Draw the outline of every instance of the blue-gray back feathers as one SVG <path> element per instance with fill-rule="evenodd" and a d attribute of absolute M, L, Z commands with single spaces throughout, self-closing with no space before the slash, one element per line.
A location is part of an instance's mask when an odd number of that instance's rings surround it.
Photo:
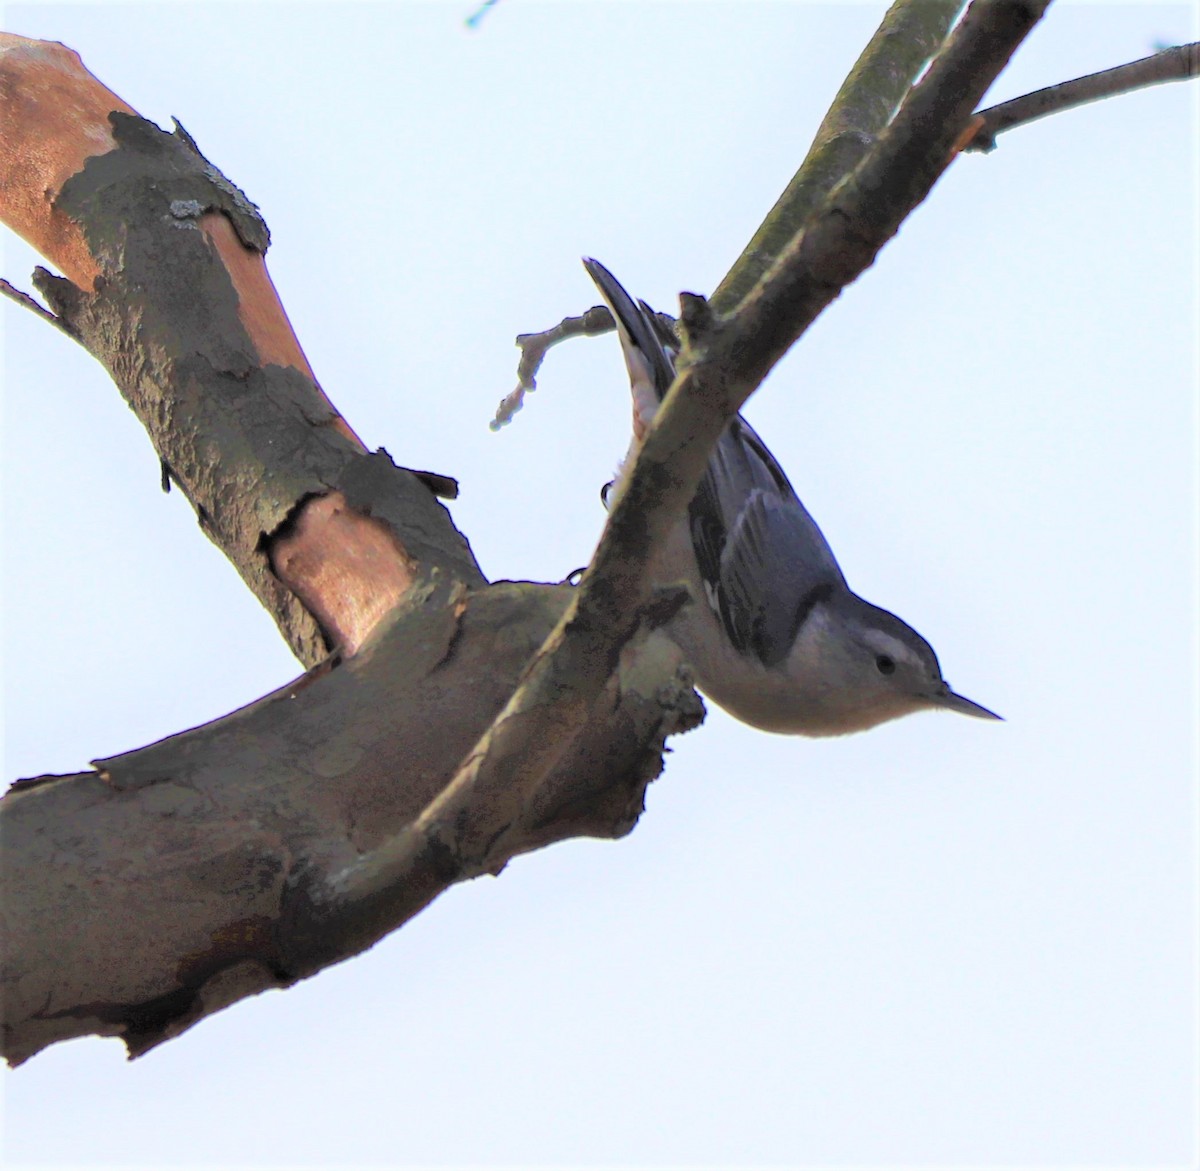
<path fill-rule="evenodd" d="M 738 414 L 720 437 L 688 511 L 689 529 L 700 575 L 708 596 L 696 603 L 713 607 L 733 647 L 769 667 L 779 665 L 788 657 L 799 629 L 813 606 L 846 584 L 829 545 L 796 494 L 780 466 L 750 425 Z M 617 321 L 623 346 L 634 346 L 652 372 L 660 402 L 674 380 L 677 341 L 645 303 L 635 303 L 607 269 L 593 259 L 583 261 Z"/>

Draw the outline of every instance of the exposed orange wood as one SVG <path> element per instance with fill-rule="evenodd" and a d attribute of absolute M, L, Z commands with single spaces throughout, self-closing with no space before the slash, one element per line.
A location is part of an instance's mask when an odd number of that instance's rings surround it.
<path fill-rule="evenodd" d="M 87 71 L 76 52 L 56 42 L 34 40 L 0 32 L 0 217 L 77 285 L 90 290 L 99 270 L 76 223 L 53 207 L 52 203 L 65 181 L 82 169 L 88 158 L 106 153 L 115 147 L 107 114 L 114 109 L 132 114 L 134 110 Z"/>
<path fill-rule="evenodd" d="M 74 283 L 90 291 L 102 269 L 91 253 L 80 225 L 53 205 L 65 182 L 83 168 L 89 158 L 117 149 L 107 115 L 115 109 L 134 116 L 137 112 L 84 68 L 78 53 L 58 43 L 0 33 L 0 217 Z M 413 580 L 413 567 L 393 531 L 381 521 L 355 512 L 339 492 L 305 502 L 285 535 L 276 538 L 269 552 L 273 572 L 297 595 L 344 654 L 356 650 L 376 622 L 401 597 Z M 261 254 L 243 244 L 226 216 L 216 212 L 201 216 L 200 225 L 229 274 L 239 300 L 238 313 L 263 365 L 274 364 L 297 369 L 316 384 L 316 379 L 285 312 Z M 331 403 L 332 426 L 364 451 L 365 446 Z"/>
<path fill-rule="evenodd" d="M 355 652 L 379 619 L 400 600 L 414 579 L 415 573 L 391 529 L 382 522 L 353 510 L 339 491 L 308 500 L 294 520 L 289 532 L 274 539 L 270 551 L 272 570 L 318 620 L 332 644 L 347 655 Z"/>
<path fill-rule="evenodd" d="M 239 298 L 238 315 L 255 345 L 261 363 L 297 368 L 316 384 L 316 379 L 282 305 L 262 255 L 242 244 L 227 217 L 214 211 L 202 217 L 199 224 L 211 241 L 226 268 Z M 365 445 L 326 397 L 334 417 L 332 425 L 364 451 Z"/>

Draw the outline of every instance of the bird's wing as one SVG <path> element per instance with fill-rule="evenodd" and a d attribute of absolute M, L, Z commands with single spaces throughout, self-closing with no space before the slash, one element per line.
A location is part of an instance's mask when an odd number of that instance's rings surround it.
<path fill-rule="evenodd" d="M 743 654 L 752 654 L 769 667 L 786 659 L 799 628 L 812 605 L 846 583 L 827 541 L 796 495 L 782 469 L 752 428 L 738 415 L 717 443 L 697 492 L 689 506 L 689 522 L 697 563 L 707 596 L 733 646 Z"/>

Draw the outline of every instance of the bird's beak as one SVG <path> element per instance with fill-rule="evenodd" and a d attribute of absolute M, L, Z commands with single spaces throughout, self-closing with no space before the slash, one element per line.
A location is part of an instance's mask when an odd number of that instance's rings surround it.
<path fill-rule="evenodd" d="M 948 710 L 975 717 L 1003 721 L 1002 717 L 969 699 L 954 692 L 947 684 L 943 684 L 943 688 L 934 700 L 937 706 Z"/>

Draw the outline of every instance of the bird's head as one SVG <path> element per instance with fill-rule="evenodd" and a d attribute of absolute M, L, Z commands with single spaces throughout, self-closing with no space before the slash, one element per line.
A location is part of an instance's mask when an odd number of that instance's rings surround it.
<path fill-rule="evenodd" d="M 1003 718 L 952 690 L 943 677 L 936 654 L 926 639 L 899 618 L 847 591 L 830 600 L 819 615 L 814 615 L 815 651 L 821 659 L 822 707 L 828 711 L 828 734 L 859 731 L 920 710 L 940 709 L 997 721 Z"/>

